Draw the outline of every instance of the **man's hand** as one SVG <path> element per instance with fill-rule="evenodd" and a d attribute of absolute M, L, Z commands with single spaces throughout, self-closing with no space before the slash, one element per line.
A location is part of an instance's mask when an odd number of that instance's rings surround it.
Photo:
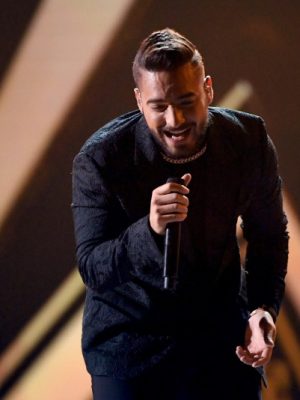
<path fill-rule="evenodd" d="M 264 366 L 270 361 L 272 354 L 276 332 L 276 328 L 272 317 L 270 313 L 263 309 L 259 308 L 253 312 L 249 319 L 245 334 L 245 342 L 244 346 L 238 346 L 236 349 L 236 353 L 239 359 L 244 363 L 255 367 Z"/>
<path fill-rule="evenodd" d="M 188 211 L 189 200 L 186 195 L 190 192 L 187 186 L 191 180 L 191 174 L 184 174 L 182 177 L 185 183 L 181 185 L 177 183 L 166 183 L 163 185 L 156 188 L 152 193 L 149 219 L 151 228 L 158 234 L 163 235 L 165 232 L 167 224 L 173 222 L 180 222 L 186 219 Z"/>

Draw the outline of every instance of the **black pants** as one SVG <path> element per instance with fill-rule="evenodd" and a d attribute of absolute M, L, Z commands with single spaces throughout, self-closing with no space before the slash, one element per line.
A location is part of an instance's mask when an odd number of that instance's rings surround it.
<path fill-rule="evenodd" d="M 261 379 L 259 373 L 251 367 L 241 364 L 239 360 L 236 361 L 237 368 L 230 368 L 233 366 L 216 365 L 214 369 L 202 367 L 203 368 L 191 368 L 191 367 L 175 369 L 173 365 L 168 368 L 155 368 L 150 372 L 141 377 L 129 380 L 122 380 L 101 376 L 92 376 L 92 385 L 94 400 L 206 400 L 261 400 Z"/>

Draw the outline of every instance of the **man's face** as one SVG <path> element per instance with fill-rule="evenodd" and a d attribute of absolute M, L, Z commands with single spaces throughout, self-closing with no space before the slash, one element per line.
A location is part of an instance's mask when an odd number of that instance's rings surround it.
<path fill-rule="evenodd" d="M 197 152 L 202 143 L 208 118 L 208 107 L 213 98 L 212 80 L 209 76 L 205 77 L 202 68 L 193 66 L 188 63 L 172 71 L 161 71 L 153 72 L 142 69 L 139 84 L 139 88 L 135 90 L 135 94 L 140 111 L 143 113 L 148 126 L 153 136 L 165 154 L 174 158 L 180 158 L 187 157 Z"/>

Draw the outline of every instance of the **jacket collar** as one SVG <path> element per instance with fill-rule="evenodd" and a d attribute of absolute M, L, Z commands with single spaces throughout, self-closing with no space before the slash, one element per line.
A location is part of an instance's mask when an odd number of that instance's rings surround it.
<path fill-rule="evenodd" d="M 157 146 L 150 131 L 144 117 L 141 113 L 141 117 L 135 126 L 135 148 L 134 161 L 135 165 L 139 165 L 145 163 L 156 164 L 162 161 L 162 157 L 159 150 L 158 144 Z"/>

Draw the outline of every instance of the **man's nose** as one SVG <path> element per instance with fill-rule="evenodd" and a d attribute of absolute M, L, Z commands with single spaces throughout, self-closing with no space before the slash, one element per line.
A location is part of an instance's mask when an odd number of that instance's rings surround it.
<path fill-rule="evenodd" d="M 171 128 L 175 128 L 180 126 L 184 124 L 186 120 L 183 112 L 180 108 L 172 106 L 169 106 L 166 111 L 166 113 L 165 118 L 167 127 Z"/>

